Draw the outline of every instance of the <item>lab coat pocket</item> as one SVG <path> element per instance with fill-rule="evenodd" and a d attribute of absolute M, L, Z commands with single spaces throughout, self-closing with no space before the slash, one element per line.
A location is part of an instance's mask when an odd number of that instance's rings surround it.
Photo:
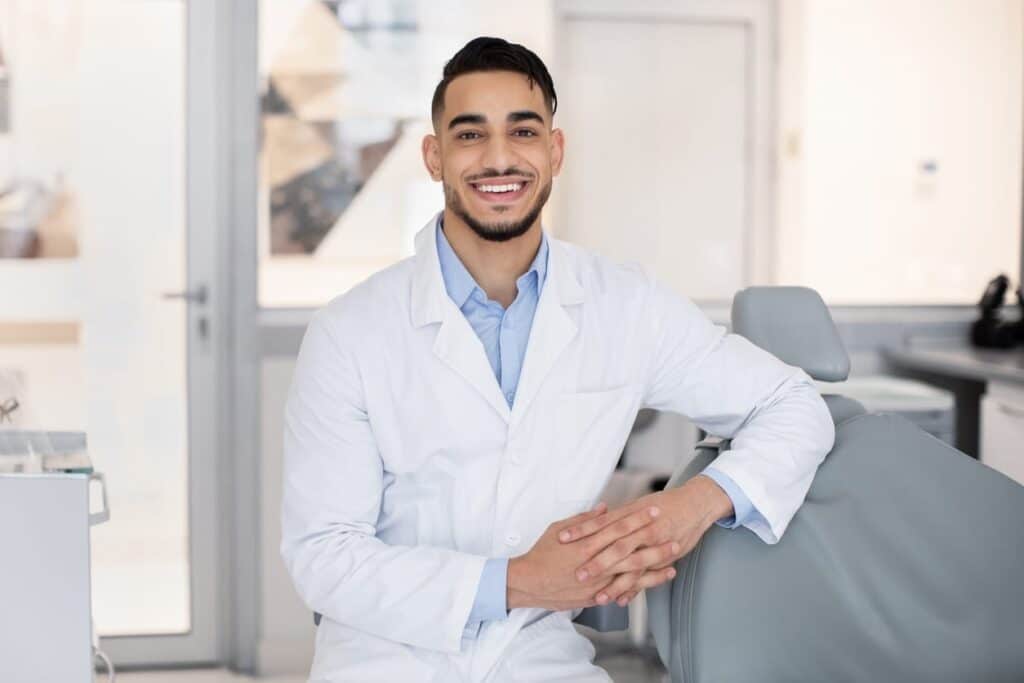
<path fill-rule="evenodd" d="M 558 409 L 555 416 L 557 433 L 553 457 L 562 463 L 557 480 L 557 497 L 564 501 L 578 501 L 580 511 L 596 500 L 606 484 L 618 461 L 635 419 L 639 403 L 639 389 L 632 384 L 608 390 L 565 394 L 560 397 Z"/>

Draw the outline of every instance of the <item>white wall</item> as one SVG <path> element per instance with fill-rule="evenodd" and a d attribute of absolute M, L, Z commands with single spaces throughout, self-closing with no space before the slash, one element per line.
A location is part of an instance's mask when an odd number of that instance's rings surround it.
<path fill-rule="evenodd" d="M 261 420 L 260 561 L 260 639 L 257 650 L 257 671 L 262 675 L 307 673 L 312 659 L 315 632 L 311 613 L 298 596 L 287 573 L 279 551 L 281 536 L 280 510 L 282 491 L 282 451 L 284 407 L 295 364 L 294 356 L 264 358 L 261 363 Z"/>
<path fill-rule="evenodd" d="M 779 247 L 779 283 L 815 286 L 830 303 L 974 303 L 987 280 L 1002 270 L 1015 277 L 1019 268 L 1021 219 L 1022 84 L 1024 80 L 1024 4 L 1019 0 L 856 0 L 780 0 Z M 936 173 L 921 171 L 922 162 L 936 161 Z"/>

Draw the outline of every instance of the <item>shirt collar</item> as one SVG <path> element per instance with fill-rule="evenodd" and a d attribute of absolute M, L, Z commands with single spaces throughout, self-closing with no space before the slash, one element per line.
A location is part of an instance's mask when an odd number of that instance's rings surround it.
<path fill-rule="evenodd" d="M 475 290 L 479 290 L 486 300 L 486 296 L 452 248 L 442 228 L 442 215 L 438 216 L 435 229 L 437 234 L 437 248 L 441 272 L 448 295 L 460 309 Z M 549 249 L 546 235 L 542 232 L 541 244 L 530 267 L 517 281 L 518 288 L 522 290 L 524 284 L 528 282 L 531 274 L 535 274 L 538 296 L 546 279 Z"/>

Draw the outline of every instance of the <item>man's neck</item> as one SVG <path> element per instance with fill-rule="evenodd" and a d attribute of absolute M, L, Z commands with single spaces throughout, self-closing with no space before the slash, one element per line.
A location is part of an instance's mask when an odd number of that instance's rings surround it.
<path fill-rule="evenodd" d="M 539 217 L 522 236 L 501 242 L 487 240 L 480 237 L 462 220 L 446 208 L 443 217 L 443 226 L 446 238 L 457 255 L 476 282 L 484 291 L 489 299 L 496 301 L 506 308 L 514 301 L 517 293 L 517 279 L 527 272 L 537 253 L 542 238 Z"/>

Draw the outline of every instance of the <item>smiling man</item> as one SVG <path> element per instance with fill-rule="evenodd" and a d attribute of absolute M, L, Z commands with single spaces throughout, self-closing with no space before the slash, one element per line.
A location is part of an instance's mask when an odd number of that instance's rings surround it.
<path fill-rule="evenodd" d="M 566 153 L 565 136 L 553 124 L 557 101 L 549 71 L 531 50 L 496 38 L 477 38 L 448 62 L 432 102 L 434 133 L 423 140 L 423 158 L 429 175 L 444 186 L 445 207 L 416 237 L 416 255 L 370 278 L 317 313 L 304 339 L 286 409 L 282 553 L 299 593 L 323 618 L 317 632 L 312 681 L 609 681 L 607 674 L 593 664 L 594 649 L 570 622 L 580 608 L 614 601 L 624 605 L 640 591 L 673 578 L 673 563 L 691 549 L 712 524 L 746 528 L 768 543 L 778 542 L 835 438 L 830 415 L 808 376 L 711 322 L 693 303 L 668 291 L 638 268 L 616 264 L 544 234 L 539 218 Z M 615 511 L 595 504 L 617 462 L 638 410 L 645 407 L 682 413 L 711 434 L 732 438 L 732 449 L 679 489 L 652 494 Z"/>

